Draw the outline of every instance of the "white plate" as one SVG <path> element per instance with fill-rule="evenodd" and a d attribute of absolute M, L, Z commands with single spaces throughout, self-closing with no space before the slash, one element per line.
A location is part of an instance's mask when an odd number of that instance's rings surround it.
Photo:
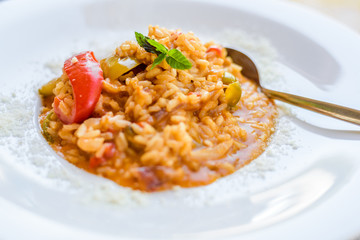
<path fill-rule="evenodd" d="M 36 136 L 14 131 L 17 146 L 6 145 L 1 148 L 0 169 L 0 239 L 209 239 L 296 239 L 348 239 L 360 235 L 360 190 L 360 127 L 327 118 L 302 110 L 291 108 L 295 115 L 291 118 L 292 136 L 300 145 L 285 152 L 283 157 L 276 151 L 274 162 L 265 162 L 270 153 L 247 166 L 247 175 L 254 165 L 274 164 L 274 171 L 265 170 L 263 179 L 256 179 L 259 185 L 253 185 L 250 177 L 240 195 L 228 193 L 243 189 L 236 177 L 244 177 L 241 172 L 206 187 L 188 190 L 173 191 L 147 196 L 151 203 L 143 206 L 130 203 L 126 207 L 105 203 L 100 199 L 98 204 L 79 201 L 79 193 L 63 191 L 66 187 L 50 183 L 59 176 L 52 172 L 44 174 L 41 170 L 47 166 L 46 162 L 34 161 L 33 155 L 18 159 L 13 155 L 18 151 L 20 157 L 22 150 L 36 152 L 38 144 L 31 145 L 30 140 L 43 141 L 38 133 L 36 122 L 29 124 Z M 83 43 L 106 39 L 112 44 L 118 35 L 130 37 L 134 30 L 146 33 L 147 24 L 190 30 L 200 35 L 218 34 L 223 28 L 240 29 L 251 34 L 266 37 L 278 52 L 277 64 L 285 80 L 285 89 L 295 93 L 360 109 L 360 70 L 359 66 L 360 46 L 360 37 L 350 30 L 327 18 L 295 4 L 274 0 L 232 1 L 168 1 L 164 0 L 148 1 L 131 0 L 127 1 L 64 0 L 60 1 L 12 1 L 0 3 L 0 67 L 0 81 L 2 94 L 13 92 L 16 87 L 27 87 L 32 81 L 45 82 L 53 73 L 43 72 L 42 65 L 51 58 L 65 59 L 75 51 L 86 50 L 90 46 Z M 59 158 L 48 155 L 56 162 L 68 178 L 78 177 L 89 182 L 89 192 L 100 180 L 116 192 L 121 188 L 76 169 Z M 11 122 L 14 111 L 3 112 L 8 100 L 0 98 L 0 138 L 10 139 L 5 127 L 19 126 Z M 39 148 L 38 156 L 52 153 L 48 148 Z M 36 106 L 35 98 L 30 98 L 23 101 L 35 101 L 26 104 Z M 201 204 L 187 204 L 186 193 L 193 203 L 197 201 Z M 216 201 L 206 199 L 211 191 Z M 36 108 L 22 109 L 35 114 Z M 122 194 L 133 195 L 132 191 L 126 191 Z M 30 166 L 35 163 L 39 164 L 39 168 Z"/>

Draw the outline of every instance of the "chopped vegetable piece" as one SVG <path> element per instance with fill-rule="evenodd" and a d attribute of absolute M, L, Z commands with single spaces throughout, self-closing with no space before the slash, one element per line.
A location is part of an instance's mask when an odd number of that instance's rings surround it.
<path fill-rule="evenodd" d="M 54 113 L 53 111 L 49 111 L 47 115 L 43 121 L 41 125 L 42 132 L 45 138 L 48 142 L 53 143 L 54 141 L 53 137 L 51 136 L 47 130 L 49 127 L 50 122 L 51 118 Z"/>
<path fill-rule="evenodd" d="M 136 134 L 133 129 L 130 125 L 129 125 L 125 127 L 124 130 L 125 137 L 126 137 L 129 142 L 129 139 L 133 138 Z"/>
<path fill-rule="evenodd" d="M 225 84 L 230 84 L 237 81 L 235 76 L 232 74 L 228 72 L 224 72 L 223 76 L 222 77 L 222 82 Z"/>
<path fill-rule="evenodd" d="M 225 92 L 225 98 L 227 102 L 227 103 L 230 107 L 234 107 L 239 101 L 241 97 L 242 91 L 241 86 L 239 82 L 234 82 L 229 85 Z"/>
<path fill-rule="evenodd" d="M 209 52 L 213 52 L 219 57 L 223 56 L 222 55 L 222 50 L 219 46 L 213 45 L 209 47 L 206 52 L 209 53 Z"/>
<path fill-rule="evenodd" d="M 141 150 L 145 147 L 143 145 L 135 141 L 135 136 L 137 135 L 134 130 L 130 125 L 129 125 L 124 128 L 124 134 L 126 139 L 127 139 L 129 146 L 130 147 L 136 150 Z"/>
<path fill-rule="evenodd" d="M 60 78 L 55 78 L 49 82 L 45 84 L 39 89 L 39 93 L 44 96 L 49 96 L 53 94 L 53 90 L 56 86 L 56 84 L 62 79 Z"/>
<path fill-rule="evenodd" d="M 104 150 L 103 157 L 107 159 L 109 158 L 111 158 L 115 155 L 116 151 L 116 148 L 114 143 L 106 143 L 103 145 L 106 145 L 105 152 Z"/>
<path fill-rule="evenodd" d="M 91 157 L 89 161 L 89 166 L 90 168 L 94 168 L 99 167 L 99 166 L 104 164 L 106 161 L 106 159 L 102 157 L 99 158 L 94 156 L 95 157 Z"/>
<path fill-rule="evenodd" d="M 59 108 L 60 104 L 63 100 L 57 97 L 54 98 L 54 111 L 62 122 L 66 124 L 76 123 L 80 123 L 91 115 L 100 96 L 102 88 L 103 74 L 99 63 L 96 59 L 92 51 L 87 51 L 79 54 L 66 60 L 64 64 L 64 71 L 67 75 L 70 81 L 72 87 L 73 93 L 74 105 L 72 106 L 71 113 L 67 115 Z"/>
<path fill-rule="evenodd" d="M 135 59 L 127 57 L 125 58 L 120 58 L 119 56 L 115 55 L 110 57 L 101 60 L 100 62 L 104 75 L 105 78 L 109 78 L 113 80 L 118 78 L 127 72 L 141 64 Z"/>

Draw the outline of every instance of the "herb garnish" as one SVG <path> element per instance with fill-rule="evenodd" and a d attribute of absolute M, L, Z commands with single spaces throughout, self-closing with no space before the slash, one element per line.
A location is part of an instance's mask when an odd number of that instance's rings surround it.
<path fill-rule="evenodd" d="M 141 33 L 135 32 L 135 36 L 137 41 L 139 45 L 145 49 L 148 52 L 156 54 L 158 56 L 154 61 L 152 65 L 152 70 L 156 65 L 160 64 L 165 58 L 166 61 L 172 68 L 184 70 L 185 69 L 190 69 L 192 66 L 191 62 L 177 49 L 173 49 L 169 50 L 166 47 L 155 40 L 149 38 L 149 37 L 145 36 Z"/>

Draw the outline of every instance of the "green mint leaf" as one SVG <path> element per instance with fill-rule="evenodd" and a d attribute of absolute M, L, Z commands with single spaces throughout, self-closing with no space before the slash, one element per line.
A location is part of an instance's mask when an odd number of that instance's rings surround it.
<path fill-rule="evenodd" d="M 153 53 L 158 55 L 162 53 L 161 51 L 156 50 L 156 47 L 151 45 L 149 42 L 150 38 L 143 35 L 143 34 L 136 32 L 135 31 L 135 36 L 137 41 L 140 46 L 144 48 L 147 52 Z"/>
<path fill-rule="evenodd" d="M 154 61 L 151 68 L 152 69 L 163 61 L 166 57 L 166 53 L 161 53 Z"/>
<path fill-rule="evenodd" d="M 145 44 L 146 42 L 146 39 L 144 35 L 140 33 L 136 32 L 135 31 L 135 36 L 138 43 L 142 48 Z"/>
<path fill-rule="evenodd" d="M 166 53 L 169 51 L 164 45 L 160 43 L 155 40 L 151 39 L 147 39 L 148 43 L 154 47 L 155 47 L 156 50 L 162 53 L 168 54 Z"/>
<path fill-rule="evenodd" d="M 148 39 L 150 39 L 146 37 L 146 41 L 144 45 L 145 46 L 141 46 L 148 52 L 153 53 L 157 55 L 161 54 L 161 52 L 156 50 L 156 47 L 155 47 L 150 44 L 149 45 Z"/>
<path fill-rule="evenodd" d="M 166 58 L 167 63 L 173 68 L 178 69 L 184 70 L 185 69 L 190 69 L 192 66 L 191 62 L 178 50 L 176 49 L 172 49 L 168 52 L 168 56 Z"/>
<path fill-rule="evenodd" d="M 153 53 L 157 54 L 158 52 L 157 50 L 156 52 L 156 47 L 153 46 L 147 41 L 151 38 L 147 38 L 149 37 L 143 35 L 143 34 L 136 32 L 135 31 L 135 36 L 138 43 L 141 47 L 142 47 L 147 51 L 151 53 Z"/>

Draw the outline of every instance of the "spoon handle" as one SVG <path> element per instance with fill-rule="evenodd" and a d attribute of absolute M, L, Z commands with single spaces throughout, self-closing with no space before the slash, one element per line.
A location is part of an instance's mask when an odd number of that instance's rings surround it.
<path fill-rule="evenodd" d="M 267 89 L 263 88 L 262 91 L 269 97 L 300 107 L 313 111 L 335 118 L 359 125 L 360 125 L 360 111 L 342 106 L 337 105 L 312 99 L 299 96 Z"/>

